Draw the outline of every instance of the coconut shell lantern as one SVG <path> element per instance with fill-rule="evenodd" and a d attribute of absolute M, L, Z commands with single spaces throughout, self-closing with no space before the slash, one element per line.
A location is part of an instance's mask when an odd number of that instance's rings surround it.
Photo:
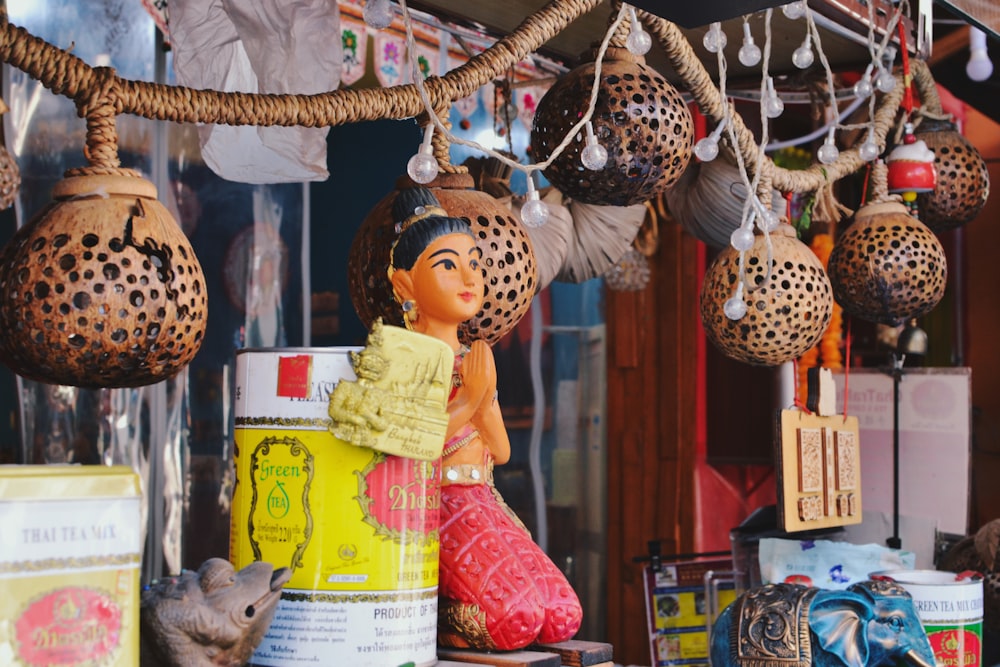
<path fill-rule="evenodd" d="M 580 162 L 587 132 L 581 131 L 543 173 L 554 186 L 570 198 L 590 204 L 624 206 L 645 202 L 662 193 L 679 179 L 689 162 L 694 133 L 690 113 L 680 93 L 656 71 L 646 66 L 643 58 L 620 48 L 610 48 L 603 61 L 596 103 L 591 121 L 596 140 L 609 154 L 603 169 L 589 170 Z M 560 78 L 546 93 L 537 105 L 531 136 L 531 145 L 536 161 L 545 162 L 587 111 L 594 81 L 595 63 L 591 61 L 582 64 Z"/>
<path fill-rule="evenodd" d="M 207 294 L 203 272 L 188 240 L 166 208 L 156 198 L 155 185 L 135 175 L 81 175 L 61 180 L 53 190 L 54 201 L 14 234 L 0 257 L 0 327 L 4 332 L 0 349 L 4 362 L 20 375 L 42 382 L 93 388 L 142 386 L 172 377 L 191 361 L 202 345 L 207 318 Z"/>
<path fill-rule="evenodd" d="M 937 185 L 934 191 L 918 194 L 917 199 L 920 220 L 936 232 L 952 229 L 968 223 L 978 215 L 986 203 L 990 191 L 989 173 L 984 160 L 974 146 L 960 133 L 951 121 L 925 118 L 915 130 L 915 136 L 923 140 L 935 154 L 934 165 L 937 177 Z"/>
<path fill-rule="evenodd" d="M 770 235 L 771 247 L 768 251 L 766 236 L 758 234 L 744 258 L 746 288 L 741 291 L 747 312 L 739 319 L 730 319 L 725 313 L 725 305 L 734 295 L 734 288 L 740 279 L 740 253 L 730 246 L 723 248 L 706 271 L 700 298 L 701 317 L 708 339 L 729 358 L 755 365 L 775 366 L 799 357 L 818 342 L 829 324 L 834 302 L 830 283 L 820 261 L 809 248 L 795 237 L 795 233 L 789 225 L 782 225 Z"/>
<path fill-rule="evenodd" d="M 474 181 L 469 174 L 443 174 L 424 186 L 430 189 L 448 214 L 466 220 L 477 238 L 477 245 L 483 252 L 481 263 L 486 274 L 484 302 L 480 312 L 460 328 L 459 337 L 466 345 L 479 338 L 492 345 L 512 329 L 528 311 L 538 286 L 534 252 L 529 237 L 510 209 L 489 195 L 473 189 Z M 348 280 L 352 302 L 364 326 L 369 329 L 376 319 L 381 317 L 385 323 L 403 327 L 402 311 L 392 294 L 392 288 L 387 276 L 391 247 L 396 238 L 395 224 L 392 217 L 392 205 L 396 195 L 396 190 L 377 203 L 363 222 L 352 243 L 348 259 Z M 397 180 L 397 190 L 417 185 L 408 177 Z"/>
<path fill-rule="evenodd" d="M 839 237 L 829 258 L 828 269 L 836 300 L 848 314 L 858 318 L 893 326 L 925 314 L 934 308 L 944 295 L 947 279 L 946 257 L 942 245 L 930 229 L 908 213 L 902 204 L 891 201 L 868 204 L 857 211 L 853 222 Z"/>

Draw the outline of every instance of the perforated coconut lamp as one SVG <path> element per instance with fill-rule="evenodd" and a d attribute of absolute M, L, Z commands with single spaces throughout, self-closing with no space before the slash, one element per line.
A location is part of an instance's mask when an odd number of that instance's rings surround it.
<path fill-rule="evenodd" d="M 202 90 L 119 79 L 111 70 L 91 68 L 75 57 L 0 18 L 0 58 L 59 94 L 74 99 L 88 122 L 88 167 L 67 174 L 67 180 L 57 188 L 54 208 L 83 205 L 64 199 L 105 187 L 107 201 L 82 200 L 95 209 L 111 208 L 110 202 L 122 201 L 117 223 L 78 222 L 75 228 L 59 222 L 55 238 L 27 237 L 50 223 L 48 210 L 4 250 L 7 270 L 20 261 L 17 272 L 7 271 L 2 294 L 4 324 L 22 325 L 4 349 L 4 357 L 20 371 L 52 381 L 83 381 L 88 386 L 111 386 L 155 381 L 178 369 L 194 353 L 200 324 L 187 331 L 187 313 L 165 313 L 159 328 L 175 338 L 170 354 L 158 346 L 167 344 L 148 318 L 160 316 L 159 308 L 150 309 L 150 302 L 181 291 L 182 283 L 150 284 L 160 279 L 151 249 L 169 247 L 173 258 L 184 256 L 186 278 L 201 272 L 183 236 L 173 236 L 176 224 L 164 213 L 162 221 L 152 185 L 118 166 L 113 137 L 114 114 L 130 114 L 173 122 L 271 126 L 332 126 L 368 120 L 414 118 L 426 110 L 411 84 L 368 90 L 335 90 L 310 96 L 249 94 Z M 483 52 L 441 76 L 426 79 L 426 94 L 437 108 L 475 92 L 546 43 L 578 17 L 600 6 L 599 0 L 552 0 Z M 704 114 L 718 123 L 727 104 L 678 26 L 646 11 L 631 12 L 648 30 L 649 39 L 658 42 Z M 775 189 L 785 192 L 810 192 L 855 170 L 864 163 L 854 148 L 842 151 L 832 162 L 795 172 L 768 165 Z M 884 95 L 876 107 L 869 139 L 881 145 L 900 104 L 899 88 Z M 128 289 L 95 299 L 105 264 L 109 264 L 144 289 Z M 758 152 L 752 134 L 737 113 L 732 118 L 735 148 L 749 160 Z M 69 269 L 53 263 L 38 279 L 24 259 L 51 261 L 52 244 L 71 242 L 81 245 L 57 254 Z M 159 220 L 159 229 L 145 238 L 135 236 L 135 224 Z M 91 249 L 75 236 L 86 226 L 91 233 L 86 242 L 108 243 L 109 252 Z M 109 316 L 100 303 L 127 328 L 107 319 L 99 332 L 92 319 Z M 169 318 L 184 314 L 183 331 L 170 330 Z M 26 287 L 32 279 L 44 296 L 40 299 Z M 134 263 L 143 268 L 150 261 L 144 285 Z M 192 335 L 181 352 L 178 332 Z M 927 72 L 926 64 L 914 62 L 914 75 Z M 78 332 L 68 330 L 72 326 L 90 327 Z M 105 131 L 111 134 L 103 141 L 98 134 Z M 107 176 L 107 181 L 81 180 Z M 97 378 L 86 372 L 101 369 Z"/>
<path fill-rule="evenodd" d="M 0 257 L 0 323 L 3 361 L 21 376 L 47 383 L 96 388 L 142 386 L 171 377 L 190 362 L 202 345 L 207 317 L 207 291 L 202 270 L 191 245 L 167 209 L 157 199 L 156 187 L 133 170 L 119 167 L 113 85 L 97 85 L 99 93 L 76 101 L 87 124 L 86 167 L 70 169 L 52 191 L 54 201 L 14 234 Z M 109 68 L 94 69 L 98 82 L 109 84 L 114 74 Z"/>
<path fill-rule="evenodd" d="M 10 207 L 15 201 L 20 188 L 21 179 L 19 167 L 7 148 L 4 136 L 2 116 L 10 110 L 2 98 L 0 98 L 0 210 L 4 210 Z M 0 84 L 2 84 L 2 77 L 0 77 Z"/>

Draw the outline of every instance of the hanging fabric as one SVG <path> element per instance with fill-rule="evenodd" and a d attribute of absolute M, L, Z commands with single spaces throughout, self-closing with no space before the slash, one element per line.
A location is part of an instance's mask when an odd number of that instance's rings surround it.
<path fill-rule="evenodd" d="M 174 54 L 174 67 L 178 83 L 191 88 L 254 93 L 280 93 L 313 94 L 337 89 L 343 64 L 342 42 L 328 37 L 340 34 L 339 5 L 323 0 L 299 0 L 281 2 L 277 0 L 176 0 L 170 4 L 170 31 Z M 259 184 L 325 180 L 328 176 L 326 156 L 327 127 L 265 127 L 206 124 L 199 127 L 202 156 L 210 168 L 226 180 Z"/>

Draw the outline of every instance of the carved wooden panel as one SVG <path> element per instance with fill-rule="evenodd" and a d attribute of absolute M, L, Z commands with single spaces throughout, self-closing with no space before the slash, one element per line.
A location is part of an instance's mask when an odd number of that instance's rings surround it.
<path fill-rule="evenodd" d="M 781 527 L 788 532 L 816 529 L 862 522 L 858 421 L 856 417 L 845 417 L 841 415 L 822 417 L 797 410 L 782 410 L 779 417 L 776 459 L 778 466 L 778 508 Z"/>

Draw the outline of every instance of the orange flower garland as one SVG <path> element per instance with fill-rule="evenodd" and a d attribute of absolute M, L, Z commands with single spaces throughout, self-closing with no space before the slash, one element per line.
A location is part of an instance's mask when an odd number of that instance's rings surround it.
<path fill-rule="evenodd" d="M 842 336 L 842 308 L 834 301 L 830 322 L 819 343 L 801 356 L 798 361 L 798 373 L 799 395 L 805 400 L 808 384 L 808 369 L 819 366 L 831 369 L 839 369 L 843 367 L 843 359 L 841 350 Z M 817 256 L 826 269 L 835 241 L 830 233 L 816 233 L 813 238 L 810 247 Z"/>

